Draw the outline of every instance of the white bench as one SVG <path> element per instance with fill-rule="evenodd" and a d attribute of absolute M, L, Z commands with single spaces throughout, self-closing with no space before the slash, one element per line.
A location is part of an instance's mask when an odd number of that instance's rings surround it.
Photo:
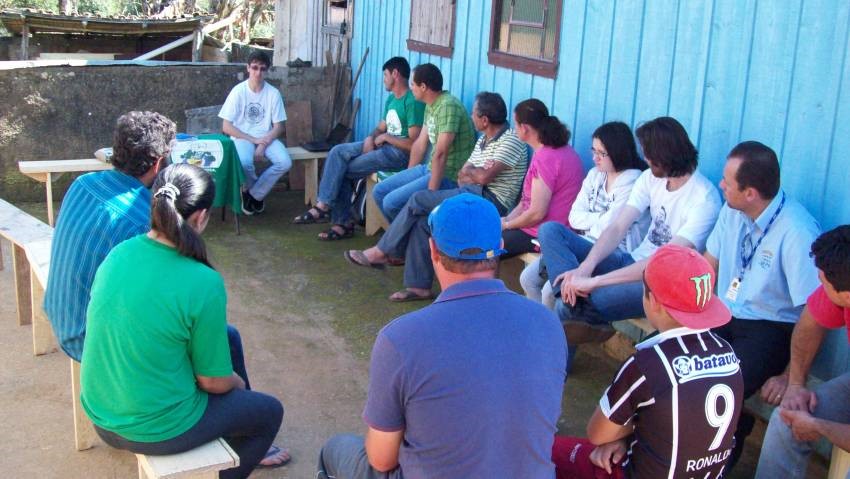
<path fill-rule="evenodd" d="M 144 479 L 188 478 L 199 479 L 218 479 L 218 471 L 239 467 L 239 457 L 223 439 L 217 439 L 206 444 L 180 454 L 158 456 L 137 454 L 139 478 Z"/>

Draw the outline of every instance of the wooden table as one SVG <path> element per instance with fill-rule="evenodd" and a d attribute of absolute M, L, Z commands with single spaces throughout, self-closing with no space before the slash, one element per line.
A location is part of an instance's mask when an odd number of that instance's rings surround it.
<path fill-rule="evenodd" d="M 108 170 L 113 168 L 111 164 L 94 158 L 90 159 L 53 160 L 33 161 L 18 161 L 19 170 L 25 175 L 45 184 L 48 218 L 49 226 L 54 226 L 54 216 L 52 194 L 52 180 L 56 179 L 66 172 L 84 172 Z M 318 186 L 318 161 L 328 156 L 328 151 L 316 152 L 311 152 L 299 146 L 294 147 L 286 147 L 292 161 L 305 161 L 305 204 L 315 205 L 317 200 Z"/>
<path fill-rule="evenodd" d="M 54 218 L 52 194 L 52 180 L 60 177 L 67 172 L 84 172 L 108 170 L 113 168 L 111 164 L 92 158 L 90 159 L 54 160 L 34 161 L 19 161 L 19 170 L 24 174 L 38 181 L 46 184 L 46 195 L 48 219 L 48 225 L 54 226 Z"/>

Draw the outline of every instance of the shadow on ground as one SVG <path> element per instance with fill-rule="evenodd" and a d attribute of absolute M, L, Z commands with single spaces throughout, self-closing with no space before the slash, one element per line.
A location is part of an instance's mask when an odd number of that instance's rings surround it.
<path fill-rule="evenodd" d="M 350 266 L 341 255 L 346 248 L 362 249 L 375 243 L 375 238 L 364 237 L 361 230 L 352 241 L 320 242 L 314 238 L 328 225 L 291 226 L 290 219 L 303 211 L 303 193 L 275 191 L 268 200 L 266 214 L 241 219 L 242 234 L 237 236 L 231 213 L 224 223 L 217 212 L 205 235 L 213 265 L 223 274 L 227 285 L 229 320 L 241 330 L 253 387 L 281 398 L 287 412 L 277 443 L 291 447 L 295 460 L 284 469 L 258 471 L 251 477 L 309 479 L 315 476 L 316 455 L 323 442 L 335 432 L 362 432 L 361 413 L 367 387 L 369 350 L 379 329 L 395 317 L 421 307 L 423 303 L 396 304 L 385 299 L 402 285 L 402 268 L 390 268 L 384 272 Z M 78 478 L 119 478 L 135 476 L 135 460 L 131 453 L 112 450 L 101 443 L 88 452 L 74 452 L 68 364 L 62 352 L 33 358 L 29 327 L 17 327 L 8 244 L 3 244 L 4 268 L 0 275 L 0 360 L 4 365 L 0 377 L 0 409 L 3 413 L 5 442 L 0 443 L 0 462 L 3 477 Z M 596 347 L 583 347 L 577 356 L 574 372 L 566 383 L 559 433 L 584 436 L 585 424 L 618 364 Z M 729 477 L 739 479 L 752 477 L 763 430 L 762 425 L 750 439 L 743 461 Z M 22 204 L 22 208 L 43 219 L 47 217 L 42 204 Z"/>

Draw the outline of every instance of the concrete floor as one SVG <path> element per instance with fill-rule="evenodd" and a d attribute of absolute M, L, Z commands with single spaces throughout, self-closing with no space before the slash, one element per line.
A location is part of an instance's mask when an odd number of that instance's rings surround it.
<path fill-rule="evenodd" d="M 316 455 L 323 442 L 334 433 L 363 431 L 360 415 L 365 398 L 369 352 L 377 330 L 393 318 L 423 305 L 390 303 L 384 298 L 401 286 L 401 268 L 390 268 L 386 273 L 348 266 L 342 256 L 343 249 L 369 247 L 376 240 L 359 235 L 353 240 L 335 243 L 319 242 L 313 238 L 327 225 L 291 226 L 288 221 L 303 210 L 301 192 L 272 192 L 265 215 L 242 219 L 242 234 L 237 236 L 232 222 L 212 221 L 205 235 L 214 265 L 223 275 L 227 283 L 229 321 L 240 329 L 245 346 L 248 369 L 254 388 L 280 397 L 286 409 L 284 423 L 276 443 L 292 448 L 293 464 L 281 469 L 257 471 L 252 478 L 314 478 Z M 135 457 L 130 453 L 113 450 L 101 443 L 87 452 L 74 451 L 68 361 L 61 352 L 35 358 L 32 354 L 30 328 L 17 326 L 8 243 L 2 244 L 4 269 L 0 273 L 0 364 L 0 396 L 4 441 L 0 442 L 0 478 L 127 478 L 136 476 Z M 565 388 L 563 414 L 558 426 L 562 434 L 581 435 L 600 395 L 619 365 L 596 347 L 585 347 L 578 353 L 576 366 Z M 752 478 L 763 430 L 762 425 L 748 441 L 744 459 L 729 478 Z M 43 204 L 24 204 L 20 207 L 44 219 Z M 825 477 L 821 461 L 809 477 Z"/>

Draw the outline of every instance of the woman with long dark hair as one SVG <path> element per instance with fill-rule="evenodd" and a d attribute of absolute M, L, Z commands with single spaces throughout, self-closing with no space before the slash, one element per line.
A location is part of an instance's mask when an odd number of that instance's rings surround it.
<path fill-rule="evenodd" d="M 580 191 L 570 211 L 569 217 L 570 227 L 591 243 L 595 241 L 610 222 L 615 212 L 626 203 L 636 180 L 648 166 L 639 156 L 633 134 L 629 126 L 622 122 L 608 122 L 599 127 L 593 132 L 591 153 L 594 164 L 585 177 Z M 554 298 L 551 287 L 546 281 L 546 274 L 540 267 L 541 262 L 539 258 L 527 266 L 520 275 L 520 283 L 529 298 L 545 304 L 550 307 L 554 307 Z M 633 224 L 620 246 L 623 251 L 629 252 L 640 244 L 648 226 L 648 216 L 644 215 Z M 559 228 L 568 228 L 560 223 L 552 227 Z M 557 244 L 545 246 L 557 248 Z"/>
<path fill-rule="evenodd" d="M 201 233 L 206 227 L 215 192 L 211 176 L 204 169 L 179 163 L 162 170 L 154 181 L 150 231 L 121 243 L 112 250 L 96 273 L 87 314 L 87 333 L 81 368 L 81 403 L 99 435 L 108 445 L 140 454 L 159 455 L 181 453 L 223 436 L 240 458 L 240 467 L 220 472 L 222 478 L 245 478 L 258 465 L 272 467 L 288 463 L 290 455 L 272 444 L 282 422 L 283 406 L 273 397 L 250 390 L 238 332 L 226 323 L 226 293 L 221 275 L 211 267 Z"/>
<path fill-rule="evenodd" d="M 524 181 L 519 204 L 502 220 L 504 246 L 508 253 L 503 257 L 508 257 L 537 250 L 532 241 L 536 238 L 538 225 L 548 221 L 556 221 L 567 225 L 569 212 L 581 186 L 583 170 L 579 157 L 568 144 L 570 133 L 566 126 L 556 117 L 549 114 L 547 107 L 538 99 L 529 99 L 519 103 L 514 110 L 514 128 L 519 138 L 528 144 L 533 150 L 532 160 Z"/>

